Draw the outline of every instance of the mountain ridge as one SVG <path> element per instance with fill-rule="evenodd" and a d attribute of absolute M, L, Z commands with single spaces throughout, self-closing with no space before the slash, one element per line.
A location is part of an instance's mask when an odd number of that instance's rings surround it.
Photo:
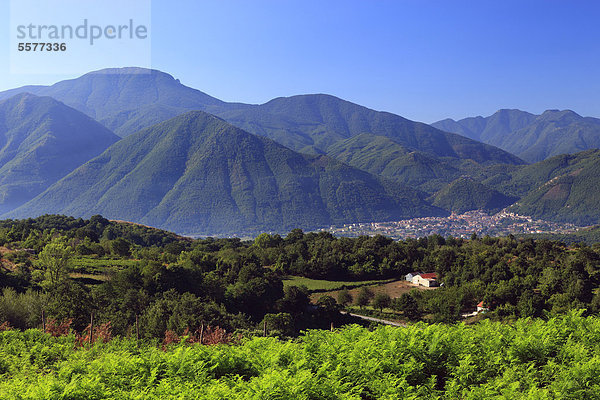
<path fill-rule="evenodd" d="M 31 199 L 78 166 L 99 154 L 111 145 L 117 142 L 119 138 L 103 126 L 91 118 L 50 97 L 40 97 L 27 93 L 22 93 L 0 102 L 0 212 L 5 212 Z"/>
<path fill-rule="evenodd" d="M 524 164 L 522 160 L 497 148 L 464 138 L 459 135 L 441 131 L 426 124 L 409 120 L 395 114 L 377 111 L 327 94 L 311 94 L 276 98 L 259 105 L 223 102 L 200 91 L 183 85 L 172 76 L 161 71 L 136 68 L 96 70 L 77 78 L 59 82 L 50 86 L 28 87 L 35 92 L 51 96 L 93 117 L 122 137 L 185 112 L 196 110 L 205 111 L 218 116 L 248 132 L 272 139 L 296 151 L 325 155 L 329 146 L 336 142 L 363 133 L 387 136 L 407 147 L 439 156 L 473 158 L 478 162 L 495 162 L 515 164 Z M 0 92 L 0 99 L 8 93 Z"/>
<path fill-rule="evenodd" d="M 561 154 L 571 154 L 593 148 L 600 148 L 600 119 L 589 117 L 583 117 L 570 110 L 545 110 L 540 116 L 517 110 L 500 110 L 489 117 L 477 117 L 467 118 L 457 121 L 447 119 L 436 122 L 432 126 L 469 137 L 496 146 L 516 155 L 531 163 L 540 161 Z"/>
<path fill-rule="evenodd" d="M 219 104 L 223 102 L 198 90 L 183 85 L 171 75 L 160 71 L 134 67 L 112 68 L 89 72 L 77 78 L 61 81 L 49 86 L 27 86 L 0 93 L 0 100 L 20 92 L 27 91 L 35 95 L 52 97 L 98 120 L 104 119 L 113 114 L 132 109 L 131 105 L 142 106 L 157 104 L 162 104 L 175 108 L 179 108 L 178 112 L 183 113 L 192 110 L 204 110 L 209 105 Z"/>

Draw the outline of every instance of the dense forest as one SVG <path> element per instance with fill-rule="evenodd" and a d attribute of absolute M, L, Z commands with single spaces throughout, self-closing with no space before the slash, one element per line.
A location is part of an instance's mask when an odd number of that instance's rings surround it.
<path fill-rule="evenodd" d="M 44 216 L 36 219 L 0 222 L 0 243 L 2 250 L 0 321 L 20 329 L 40 327 L 42 314 L 56 322 L 70 321 L 74 330 L 81 331 L 88 326 L 92 313 L 98 324 L 110 322 L 113 335 L 131 335 L 137 321 L 141 336 L 163 338 L 167 330 L 181 335 L 187 329 L 196 330 L 202 325 L 218 326 L 229 331 L 259 329 L 268 321 L 271 328 L 285 335 L 293 335 L 306 328 L 328 328 L 333 321 L 337 325 L 349 321 L 337 311 L 352 301 L 362 306 L 372 301 L 396 311 L 399 319 L 450 322 L 462 320 L 461 314 L 473 311 L 481 300 L 490 309 L 485 318 L 510 319 L 561 314 L 578 308 L 592 314 L 600 310 L 600 297 L 596 293 L 600 278 L 600 247 L 581 244 L 566 245 L 558 241 L 515 237 L 458 239 L 438 236 L 397 241 L 382 236 L 351 238 L 337 238 L 326 232 L 306 233 L 296 229 L 285 236 L 262 234 L 252 241 L 210 238 L 195 240 L 144 226 L 107 220 L 98 215 L 86 220 L 60 216 Z M 413 290 L 393 299 L 372 298 L 336 299 L 326 296 L 312 305 L 307 287 L 284 286 L 283 281 L 288 275 L 333 281 L 400 280 L 410 271 L 437 272 L 442 288 L 429 291 Z"/>
<path fill-rule="evenodd" d="M 98 324 L 110 322 L 112 333 L 116 335 L 130 335 L 137 321 L 142 337 L 163 337 L 166 331 L 182 333 L 187 329 L 196 329 L 204 324 L 229 330 L 252 330 L 268 319 L 271 328 L 290 334 L 309 327 L 329 327 L 331 322 L 342 323 L 348 319 L 332 308 L 311 306 L 307 291 L 302 288 L 283 288 L 281 273 L 271 268 L 265 268 L 259 256 L 263 251 L 252 242 L 243 242 L 238 239 L 217 239 L 193 240 L 162 231 L 134 224 L 109 221 L 97 215 L 86 220 L 60 216 L 45 216 L 35 219 L 0 222 L 0 245 L 4 246 L 0 282 L 3 291 L 0 297 L 0 321 L 19 329 L 40 327 L 42 311 L 47 319 L 57 324 L 69 321 L 74 331 L 82 331 L 88 326 L 92 313 Z"/>
<path fill-rule="evenodd" d="M 256 239 L 263 251 L 258 252 L 265 265 L 274 265 L 276 270 L 289 274 L 328 279 L 350 279 L 401 278 L 410 271 L 437 272 L 443 287 L 434 291 L 411 291 L 391 303 L 413 319 L 419 319 L 428 314 L 436 321 L 451 322 L 461 319 L 461 313 L 473 310 L 481 300 L 491 310 L 490 317 L 505 319 L 541 316 L 545 314 L 560 314 L 572 309 L 584 309 L 588 312 L 598 312 L 600 305 L 600 297 L 595 293 L 599 283 L 600 247 L 582 244 L 566 245 L 560 241 L 520 239 L 511 236 L 499 238 L 473 236 L 469 240 L 443 237 L 436 235 L 424 238 L 395 241 L 384 237 L 336 238 L 325 232 L 304 234 L 293 230 L 285 239 L 264 235 Z"/>

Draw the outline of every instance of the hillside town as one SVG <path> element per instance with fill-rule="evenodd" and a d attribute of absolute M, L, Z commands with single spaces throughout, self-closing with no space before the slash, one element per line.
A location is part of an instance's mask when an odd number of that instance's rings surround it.
<path fill-rule="evenodd" d="M 415 218 L 398 221 L 388 222 L 354 223 L 341 226 L 332 226 L 328 229 L 323 229 L 337 236 L 354 237 L 365 235 L 370 236 L 380 234 L 396 239 L 401 239 L 422 237 L 434 234 L 467 238 L 474 234 L 481 236 L 487 235 L 494 236 L 501 236 L 511 234 L 560 233 L 571 233 L 581 228 L 573 224 L 553 222 L 535 219 L 531 217 L 504 211 L 491 215 L 483 211 L 470 211 L 463 214 L 452 214 L 447 217 L 433 217 Z"/>

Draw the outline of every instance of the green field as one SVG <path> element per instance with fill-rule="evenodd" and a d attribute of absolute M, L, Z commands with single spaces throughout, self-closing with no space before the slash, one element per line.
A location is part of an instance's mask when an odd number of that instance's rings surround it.
<path fill-rule="evenodd" d="M 337 281 L 319 280 L 296 276 L 289 276 L 283 280 L 284 287 L 291 286 L 304 286 L 311 292 L 323 292 L 344 289 L 349 289 L 363 286 L 385 284 L 393 281 L 397 279 L 377 280 L 355 281 Z"/>
<path fill-rule="evenodd" d="M 598 399 L 600 392 L 600 318 L 572 314 L 547 320 L 522 319 L 510 324 L 486 320 L 476 325 L 413 325 L 405 328 L 379 327 L 373 330 L 351 325 L 335 332 L 311 330 L 295 340 L 257 337 L 241 340 L 241 344 L 221 345 L 173 344 L 164 349 L 157 343 L 138 343 L 130 338 L 79 347 L 74 336 L 53 337 L 38 330 L 0 332 L 0 399 L 357 399 Z"/>

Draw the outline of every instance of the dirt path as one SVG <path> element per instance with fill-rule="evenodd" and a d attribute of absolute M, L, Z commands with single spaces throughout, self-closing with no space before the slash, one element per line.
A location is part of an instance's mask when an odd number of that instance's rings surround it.
<path fill-rule="evenodd" d="M 407 325 L 403 323 L 387 320 L 377 318 L 373 317 L 365 316 L 344 311 L 340 311 L 340 313 L 345 314 L 365 320 L 393 326 L 402 327 L 406 327 Z"/>

